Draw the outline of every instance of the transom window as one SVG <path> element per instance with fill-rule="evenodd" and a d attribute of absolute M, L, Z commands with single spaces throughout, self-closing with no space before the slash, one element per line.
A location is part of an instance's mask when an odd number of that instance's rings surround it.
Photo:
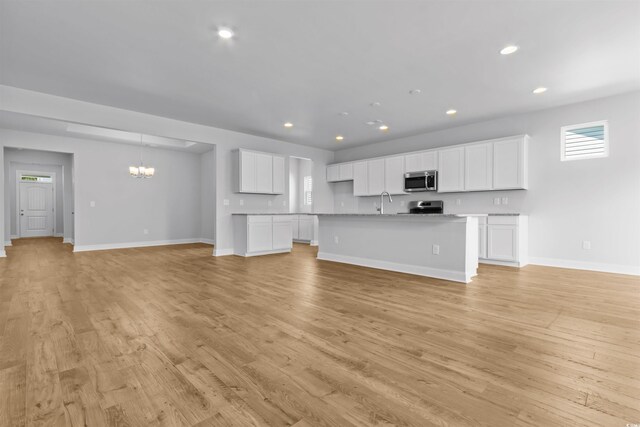
<path fill-rule="evenodd" d="M 608 125 L 607 121 L 600 121 L 569 126 L 561 127 L 561 160 L 564 161 L 605 157 L 609 156 Z"/>
<path fill-rule="evenodd" d="M 22 174 L 20 178 L 21 183 L 22 182 L 27 182 L 48 183 L 52 183 L 54 179 L 50 176 L 37 175 L 27 174 Z"/>

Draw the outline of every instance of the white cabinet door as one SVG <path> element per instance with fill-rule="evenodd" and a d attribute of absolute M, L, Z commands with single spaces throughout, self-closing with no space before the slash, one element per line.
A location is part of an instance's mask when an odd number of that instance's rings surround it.
<path fill-rule="evenodd" d="M 494 189 L 511 189 L 526 188 L 525 181 L 525 163 L 526 159 L 525 150 L 525 141 L 522 137 L 517 139 L 498 141 L 493 144 L 493 185 Z"/>
<path fill-rule="evenodd" d="M 256 192 L 256 154 L 251 152 L 240 151 L 239 155 L 240 181 L 240 192 Z"/>
<path fill-rule="evenodd" d="M 331 165 L 327 166 L 327 181 L 330 182 L 335 182 L 340 180 L 339 171 L 339 165 Z"/>
<path fill-rule="evenodd" d="M 273 156 L 273 187 L 272 192 L 276 194 L 284 194 L 285 190 L 285 161 L 284 157 L 278 156 Z"/>
<path fill-rule="evenodd" d="M 273 193 L 273 158 L 270 154 L 254 153 L 256 161 L 255 173 L 256 179 L 256 192 L 261 193 Z"/>
<path fill-rule="evenodd" d="M 247 252 L 256 252 L 273 250 L 273 239 L 272 222 L 270 216 L 266 216 L 259 221 L 255 222 L 251 221 L 253 217 L 249 217 L 247 243 Z"/>
<path fill-rule="evenodd" d="M 368 195 L 368 174 L 367 161 L 357 162 L 353 164 L 353 178 L 354 182 L 353 187 L 354 196 L 364 196 Z"/>
<path fill-rule="evenodd" d="M 292 221 L 290 217 L 274 217 L 273 226 L 273 246 L 272 246 L 274 250 L 283 249 L 291 249 L 293 236 L 292 233 Z"/>
<path fill-rule="evenodd" d="M 422 164 L 422 153 L 414 153 L 404 156 L 405 162 L 405 172 L 416 172 L 423 171 Z"/>
<path fill-rule="evenodd" d="M 374 160 L 367 161 L 368 171 L 368 195 L 378 195 L 384 191 L 385 191 L 385 159 L 376 159 Z"/>
<path fill-rule="evenodd" d="M 404 194 L 404 156 L 397 156 L 384 159 L 385 163 L 384 168 L 385 181 L 384 190 L 392 194 Z"/>
<path fill-rule="evenodd" d="M 292 219 L 292 239 L 296 239 L 296 241 L 299 237 L 299 223 L 298 216 L 293 216 Z"/>
<path fill-rule="evenodd" d="M 457 147 L 455 148 L 440 150 L 438 153 L 438 192 L 456 192 L 464 190 L 464 147 Z"/>
<path fill-rule="evenodd" d="M 479 258 L 487 259 L 487 225 L 485 224 L 480 224 L 479 227 L 479 237 L 478 241 L 479 245 L 479 250 L 478 254 Z"/>
<path fill-rule="evenodd" d="M 515 225 L 490 225 L 487 226 L 487 238 L 488 242 L 487 247 L 487 258 L 496 260 L 507 261 L 518 261 L 518 227 Z"/>
<path fill-rule="evenodd" d="M 298 239 L 304 241 L 311 241 L 313 236 L 313 217 L 305 215 L 300 217 L 299 224 L 299 228 Z"/>
<path fill-rule="evenodd" d="M 349 163 L 345 164 L 340 164 L 339 167 L 339 177 L 340 181 L 354 180 L 353 179 L 353 164 Z"/>
<path fill-rule="evenodd" d="M 421 153 L 421 161 L 423 169 L 422 170 L 438 170 L 438 151 L 429 151 Z"/>
<path fill-rule="evenodd" d="M 475 191 L 488 190 L 492 189 L 492 143 L 471 145 L 464 147 L 465 157 L 464 161 L 465 169 L 464 177 L 465 181 L 464 189 L 467 191 Z"/>

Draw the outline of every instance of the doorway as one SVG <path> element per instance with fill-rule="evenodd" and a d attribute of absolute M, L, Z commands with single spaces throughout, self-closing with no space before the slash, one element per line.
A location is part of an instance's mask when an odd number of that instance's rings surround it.
<path fill-rule="evenodd" d="M 16 189 L 17 201 L 17 218 L 19 238 L 55 236 L 56 232 L 56 209 L 55 202 L 56 198 L 55 189 L 55 173 L 51 172 L 49 173 L 37 171 L 17 171 L 16 178 L 18 188 Z"/>

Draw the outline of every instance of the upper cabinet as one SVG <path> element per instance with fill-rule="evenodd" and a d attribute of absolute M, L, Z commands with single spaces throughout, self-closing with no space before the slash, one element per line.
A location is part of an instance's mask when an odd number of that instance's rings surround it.
<path fill-rule="evenodd" d="M 405 153 L 397 155 L 340 164 L 328 165 L 327 170 L 327 178 L 328 182 L 354 180 L 354 196 L 362 196 L 379 195 L 383 190 L 393 194 L 404 194 L 404 173 L 431 170 L 438 170 L 438 192 L 459 192 L 522 189 L 528 189 L 528 135 L 517 136 L 484 141 L 419 152 Z"/>
<path fill-rule="evenodd" d="M 528 189 L 528 136 L 503 139 L 493 143 L 493 189 Z"/>
<path fill-rule="evenodd" d="M 353 180 L 353 163 L 345 163 L 343 164 L 336 164 L 327 166 L 327 182 L 333 182 L 346 181 Z"/>
<path fill-rule="evenodd" d="M 493 143 L 481 143 L 464 147 L 464 191 L 476 191 L 491 190 L 493 178 L 492 175 L 492 165 Z"/>
<path fill-rule="evenodd" d="M 285 190 L 285 174 L 284 157 L 268 153 L 239 149 L 237 154 L 238 176 L 238 192 L 243 193 L 270 194 L 284 194 Z"/>
<path fill-rule="evenodd" d="M 438 192 L 453 192 L 464 191 L 464 171 L 465 147 L 456 147 L 454 148 L 440 150 L 438 154 L 439 159 L 438 166 Z"/>
<path fill-rule="evenodd" d="M 438 151 L 433 150 L 431 151 L 421 152 L 408 154 L 404 156 L 405 168 L 405 172 L 417 172 L 431 170 L 438 170 Z"/>

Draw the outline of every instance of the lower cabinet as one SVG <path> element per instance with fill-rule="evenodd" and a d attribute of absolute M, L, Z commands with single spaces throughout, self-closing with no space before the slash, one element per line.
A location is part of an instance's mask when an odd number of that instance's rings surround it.
<path fill-rule="evenodd" d="M 273 253 L 290 252 L 292 247 L 293 234 L 292 221 L 292 216 L 286 215 L 233 215 L 234 227 L 234 254 L 242 256 L 247 256 L 264 255 Z"/>
<path fill-rule="evenodd" d="M 517 216 L 491 216 L 479 218 L 479 257 L 481 263 L 489 263 L 521 267 L 528 264 L 528 217 L 521 215 Z"/>
<path fill-rule="evenodd" d="M 317 240 L 316 236 L 315 226 L 317 218 L 315 215 L 295 215 L 292 220 L 293 226 L 293 240 L 303 242 L 314 242 Z"/>

